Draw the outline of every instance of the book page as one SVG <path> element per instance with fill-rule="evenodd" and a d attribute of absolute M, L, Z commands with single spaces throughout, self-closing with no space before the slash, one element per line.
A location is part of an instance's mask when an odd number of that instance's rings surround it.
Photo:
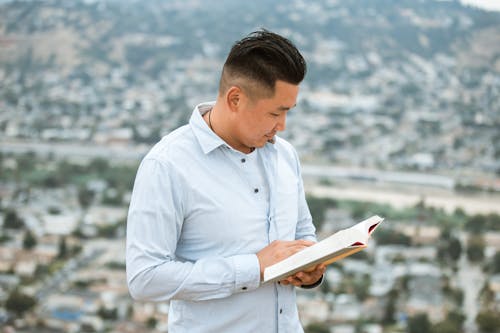
<path fill-rule="evenodd" d="M 383 219 L 376 215 L 375 215 L 351 227 L 351 228 L 359 230 L 365 234 L 366 234 L 367 238 L 368 239 L 371 234 L 382 221 Z"/>

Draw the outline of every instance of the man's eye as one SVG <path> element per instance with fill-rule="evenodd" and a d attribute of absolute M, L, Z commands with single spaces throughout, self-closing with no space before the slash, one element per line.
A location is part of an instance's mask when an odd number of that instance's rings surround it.
<path fill-rule="evenodd" d="M 271 116 L 275 117 L 279 117 L 280 115 L 276 113 L 271 113 Z"/>

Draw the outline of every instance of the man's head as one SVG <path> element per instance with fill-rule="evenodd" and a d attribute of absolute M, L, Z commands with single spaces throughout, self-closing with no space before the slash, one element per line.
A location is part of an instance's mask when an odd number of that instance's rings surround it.
<path fill-rule="evenodd" d="M 234 44 L 225 62 L 220 80 L 219 93 L 223 94 L 232 86 L 238 86 L 252 99 L 272 97 L 275 91 L 275 85 L 278 80 L 291 84 L 298 85 L 304 78 L 306 71 L 306 64 L 304 59 L 296 47 L 287 39 L 277 34 L 264 30 L 260 30 L 252 33 Z"/>
<path fill-rule="evenodd" d="M 263 30 L 252 33 L 235 44 L 232 48 L 224 65 L 220 83 L 219 95 L 213 113 L 213 117 L 208 119 L 210 125 L 216 133 L 234 148 L 243 152 L 248 152 L 273 140 L 276 133 L 285 130 L 287 112 L 295 106 L 300 84 L 305 75 L 306 69 L 305 60 L 295 46 L 287 39 L 274 33 Z"/>

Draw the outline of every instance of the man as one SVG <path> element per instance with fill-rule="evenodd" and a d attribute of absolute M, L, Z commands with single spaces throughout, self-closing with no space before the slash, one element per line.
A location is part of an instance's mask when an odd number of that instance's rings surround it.
<path fill-rule="evenodd" d="M 148 301 L 170 301 L 169 333 L 188 332 L 302 332 L 295 300 L 295 287 L 310 287 L 319 284 L 326 267 L 319 265 L 311 272 L 301 272 L 278 283 L 261 283 L 265 268 L 312 244 L 315 240 L 315 230 L 305 199 L 297 154 L 289 143 L 276 136 L 277 131 L 284 131 L 287 112 L 295 106 L 300 83 L 307 69 L 303 58 L 291 41 L 266 30 L 252 33 L 233 46 L 223 67 L 217 102 L 200 104 L 194 110 L 188 125 L 179 128 L 163 138 L 145 157 L 138 170 L 129 211 L 127 233 L 127 279 L 131 295 L 136 299 Z"/>

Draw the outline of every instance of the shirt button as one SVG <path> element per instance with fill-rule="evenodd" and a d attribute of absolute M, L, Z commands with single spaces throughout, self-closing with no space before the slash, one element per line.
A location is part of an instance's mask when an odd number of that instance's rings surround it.
<path fill-rule="evenodd" d="M 243 157 L 241 160 L 241 163 L 245 163 L 246 161 L 245 157 L 244 159 Z"/>
<path fill-rule="evenodd" d="M 247 290 L 247 289 L 246 285 L 245 287 L 240 288 L 243 290 Z"/>
<path fill-rule="evenodd" d="M 282 307 L 279 311 L 280 315 L 283 311 L 283 310 Z"/>
<path fill-rule="evenodd" d="M 256 187 L 254 190 L 254 193 L 258 193 L 259 191 L 258 187 L 257 189 Z"/>

